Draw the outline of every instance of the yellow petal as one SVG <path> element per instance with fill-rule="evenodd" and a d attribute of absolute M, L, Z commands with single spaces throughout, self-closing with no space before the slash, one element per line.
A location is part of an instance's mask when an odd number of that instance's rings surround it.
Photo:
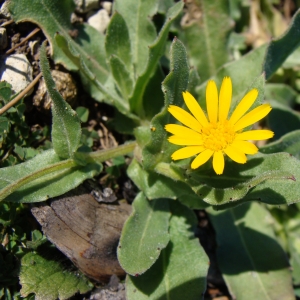
<path fill-rule="evenodd" d="M 202 146 L 189 146 L 180 149 L 174 152 L 171 156 L 173 160 L 176 160 L 188 158 L 205 150 L 206 149 Z"/>
<path fill-rule="evenodd" d="M 237 140 L 232 143 L 232 145 L 233 147 L 238 149 L 245 153 L 246 154 L 256 154 L 258 152 L 258 148 L 252 143 L 247 141 L 237 141 Z"/>
<path fill-rule="evenodd" d="M 248 113 L 239 120 L 233 127 L 234 130 L 237 131 L 255 123 L 263 118 L 271 111 L 272 107 L 268 104 L 264 104 L 257 107 Z"/>
<path fill-rule="evenodd" d="M 207 111 L 210 122 L 216 123 L 217 122 L 218 112 L 218 93 L 216 84 L 213 80 L 209 80 L 209 81 L 206 88 L 206 101 Z"/>
<path fill-rule="evenodd" d="M 213 168 L 215 171 L 217 175 L 221 175 L 223 173 L 224 167 L 224 156 L 222 152 L 223 151 L 218 151 L 214 153 L 213 158 Z"/>
<path fill-rule="evenodd" d="M 168 124 L 166 125 L 165 126 L 165 130 L 179 137 L 185 137 L 197 139 L 202 139 L 202 135 L 200 133 L 193 130 L 187 127 L 181 125 L 175 124 Z"/>
<path fill-rule="evenodd" d="M 168 107 L 168 111 L 179 121 L 183 124 L 196 131 L 199 132 L 201 131 L 201 126 L 197 120 L 191 115 L 187 112 L 178 106 L 171 105 Z"/>
<path fill-rule="evenodd" d="M 232 85 L 231 78 L 229 77 L 224 77 L 224 79 L 223 79 L 220 91 L 219 100 L 219 121 L 223 121 L 227 119 L 229 110 L 230 108 L 232 96 Z"/>
<path fill-rule="evenodd" d="M 245 162 L 246 164 L 247 159 L 246 154 L 236 148 L 229 145 L 228 147 L 224 149 L 225 154 L 229 156 L 232 160 L 238 163 L 244 164 Z"/>
<path fill-rule="evenodd" d="M 199 167 L 209 160 L 212 155 L 213 155 L 213 151 L 209 149 L 206 149 L 197 156 L 193 161 L 190 168 L 195 169 Z"/>
<path fill-rule="evenodd" d="M 203 144 L 203 140 L 198 138 L 199 139 L 196 139 L 192 137 L 182 137 L 174 135 L 170 137 L 169 136 L 168 140 L 170 143 L 178 145 L 182 145 L 186 146 L 190 145 L 194 146 L 198 146 Z"/>
<path fill-rule="evenodd" d="M 206 126 L 208 125 L 208 121 L 202 109 L 199 104 L 193 96 L 188 92 L 182 92 L 185 103 L 190 111 L 202 126 Z"/>
<path fill-rule="evenodd" d="M 230 118 L 230 122 L 234 125 L 249 109 L 255 101 L 258 95 L 258 90 L 256 89 L 252 89 L 246 94 L 237 106 L 233 112 Z"/>
<path fill-rule="evenodd" d="M 274 136 L 274 132 L 273 132 L 269 130 L 251 130 L 236 134 L 236 139 L 239 140 L 263 140 L 271 138 Z"/>

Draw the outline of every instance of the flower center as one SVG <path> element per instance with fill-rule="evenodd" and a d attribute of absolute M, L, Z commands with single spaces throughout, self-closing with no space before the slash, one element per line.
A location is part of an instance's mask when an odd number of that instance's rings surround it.
<path fill-rule="evenodd" d="M 215 123 L 211 123 L 206 127 L 202 128 L 203 146 L 207 149 L 209 149 L 213 151 L 219 151 L 224 149 L 234 141 L 235 136 L 235 132 L 232 127 L 227 120 Z"/>

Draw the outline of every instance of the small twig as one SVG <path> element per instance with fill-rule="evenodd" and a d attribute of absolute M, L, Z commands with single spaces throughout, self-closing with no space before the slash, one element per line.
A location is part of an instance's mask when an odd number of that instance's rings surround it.
<path fill-rule="evenodd" d="M 11 24 L 15 22 L 13 20 L 9 20 L 1 24 L 1 27 L 3 27 Z"/>
<path fill-rule="evenodd" d="M 35 29 L 28 35 L 18 44 L 17 44 L 6 52 L 6 54 L 10 54 L 11 53 L 17 48 L 23 44 L 38 32 L 40 31 L 40 28 L 37 28 Z"/>
<path fill-rule="evenodd" d="M 39 73 L 33 81 L 19 94 L 11 101 L 4 106 L 0 109 L 0 115 L 1 115 L 23 98 L 34 86 L 39 80 L 42 76 L 42 73 Z"/>

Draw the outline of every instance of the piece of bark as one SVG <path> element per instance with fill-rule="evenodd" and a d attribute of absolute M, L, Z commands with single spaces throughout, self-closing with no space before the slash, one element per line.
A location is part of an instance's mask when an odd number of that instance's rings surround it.
<path fill-rule="evenodd" d="M 89 194 L 81 194 L 83 195 L 70 196 L 52 201 L 50 205 L 42 205 L 31 209 L 32 213 L 41 225 L 44 233 L 51 242 L 61 251 L 85 274 L 89 277 L 99 282 L 108 282 L 111 275 L 124 276 L 125 272 L 120 266 L 118 262 L 116 252 L 122 228 L 131 211 L 131 206 L 126 203 L 120 203 L 115 205 L 102 203 L 101 205 Z"/>

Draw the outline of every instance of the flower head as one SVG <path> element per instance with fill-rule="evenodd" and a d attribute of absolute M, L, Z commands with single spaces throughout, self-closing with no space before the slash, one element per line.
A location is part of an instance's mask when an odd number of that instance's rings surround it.
<path fill-rule="evenodd" d="M 243 129 L 255 123 L 265 117 L 272 109 L 269 104 L 263 104 L 248 112 L 258 95 L 258 89 L 252 89 L 244 96 L 230 116 L 229 112 L 231 104 L 232 92 L 232 83 L 230 77 L 225 77 L 222 83 L 219 95 L 216 84 L 213 80 L 209 81 L 206 88 L 206 100 L 207 116 L 193 96 L 188 92 L 183 92 L 183 99 L 191 114 L 179 107 L 171 104 L 167 110 L 178 120 L 185 126 L 174 124 L 166 124 L 165 129 L 173 135 L 168 138 L 168 141 L 173 144 L 185 146 L 172 154 L 172 159 L 176 160 L 188 158 L 197 155 L 191 164 L 191 169 L 196 169 L 213 157 L 213 168 L 218 175 L 223 173 L 225 163 L 224 158 L 225 154 L 234 161 L 242 164 L 246 163 L 247 159 L 246 154 L 253 154 L 257 153 L 258 149 L 255 145 L 247 140 L 265 140 L 273 137 L 274 133 L 269 130 L 251 130 L 243 131 Z"/>

